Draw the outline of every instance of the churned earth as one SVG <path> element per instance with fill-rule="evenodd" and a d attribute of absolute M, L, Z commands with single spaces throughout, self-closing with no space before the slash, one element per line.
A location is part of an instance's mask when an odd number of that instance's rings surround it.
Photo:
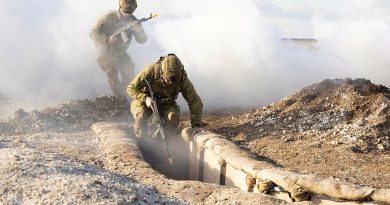
<path fill-rule="evenodd" d="M 122 204 L 126 203 L 143 204 L 159 203 L 174 204 L 186 204 L 184 201 L 167 196 L 163 196 L 151 186 L 145 185 L 137 182 L 132 179 L 104 169 L 103 163 L 105 159 L 100 153 L 98 142 L 93 134 L 88 131 L 72 133 L 47 132 L 8 136 L 2 135 L 0 142 L 0 190 L 0 204 L 54 204 L 58 203 L 69 204 Z"/>
<path fill-rule="evenodd" d="M 145 161 L 135 158 L 125 163 L 113 164 L 108 161 L 108 157 L 102 152 L 100 138 L 90 130 L 93 123 L 104 121 L 109 121 L 119 123 L 126 127 L 131 128 L 131 120 L 127 104 L 114 97 L 102 96 L 94 99 L 78 100 L 73 100 L 52 108 L 48 108 L 41 111 L 26 112 L 20 109 L 7 119 L 0 122 L 0 179 L 0 204 L 125 204 L 266 204 L 289 204 L 288 202 L 263 194 L 253 194 L 244 192 L 236 188 L 228 188 L 217 185 L 191 181 L 178 181 L 169 179 L 151 168 Z"/>
<path fill-rule="evenodd" d="M 301 173 L 313 173 L 324 178 L 332 177 L 358 184 L 381 188 L 390 188 L 390 157 L 389 153 L 390 119 L 390 90 L 384 86 L 376 85 L 365 79 L 334 79 L 321 82 L 304 88 L 285 98 L 265 107 L 253 109 L 245 108 L 228 108 L 204 113 L 204 121 L 207 129 L 226 136 L 244 149 L 256 154 L 258 158 Z M 98 139 L 89 129 L 93 123 L 105 121 L 115 121 L 130 125 L 132 121 L 127 104 L 114 97 L 102 96 L 93 99 L 73 100 L 52 108 L 47 108 L 41 111 L 27 112 L 21 109 L 5 120 L 0 121 L 0 178 L 5 180 L 0 180 L 0 203 L 19 204 L 28 201 L 34 203 L 52 203 L 61 202 L 73 204 L 120 204 L 124 202 L 142 204 L 158 203 L 175 204 L 184 204 L 188 203 L 181 199 L 162 194 L 150 182 L 148 186 L 132 177 L 124 176 L 106 167 L 106 159 L 101 153 Z M 188 115 L 184 115 L 182 121 L 188 121 Z"/>
<path fill-rule="evenodd" d="M 152 186 L 138 182 L 133 179 L 114 172 L 105 168 L 105 157 L 101 153 L 99 140 L 90 130 L 91 123 L 102 121 L 129 121 L 128 107 L 118 98 L 103 96 L 94 99 L 86 100 L 73 100 L 53 108 L 48 108 L 42 111 L 26 112 L 22 109 L 18 110 L 7 120 L 0 121 L 0 179 L 0 204 L 53 204 L 57 203 L 74 204 L 158 204 L 187 204 L 184 200 L 162 195 Z"/>
<path fill-rule="evenodd" d="M 319 83 L 303 88 L 292 95 L 262 108 L 237 113 L 236 108 L 206 114 L 205 119 L 208 129 L 228 137 L 243 148 L 256 154 L 259 158 L 302 173 L 314 173 L 323 178 L 336 178 L 357 184 L 370 186 L 378 188 L 390 188 L 390 157 L 389 153 L 390 119 L 390 90 L 384 86 L 372 84 L 369 80 L 361 79 L 336 79 L 334 80 L 325 80 Z"/>

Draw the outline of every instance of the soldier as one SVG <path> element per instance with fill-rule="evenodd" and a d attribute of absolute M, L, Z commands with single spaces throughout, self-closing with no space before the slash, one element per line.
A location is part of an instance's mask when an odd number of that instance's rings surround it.
<path fill-rule="evenodd" d="M 147 134 L 147 118 L 152 114 L 151 103 L 152 101 L 147 84 L 145 79 L 147 78 L 150 83 L 160 109 L 159 111 L 166 124 L 167 131 L 171 133 L 176 131 L 179 123 L 179 118 L 180 112 L 179 107 L 176 103 L 177 96 L 181 92 L 189 107 L 191 116 L 191 127 L 197 127 L 201 125 L 201 117 L 203 105 L 201 99 L 200 99 L 187 75 L 183 65 L 179 59 L 175 54 L 169 54 L 165 57 L 162 57 L 155 63 L 148 66 L 132 80 L 127 89 L 128 93 L 133 99 L 131 103 L 131 112 L 135 120 L 134 125 L 134 130 L 137 137 L 142 138 Z"/>
<path fill-rule="evenodd" d="M 126 92 L 126 88 L 130 81 L 134 76 L 134 70 L 135 64 L 127 52 L 133 35 L 138 43 L 146 43 L 147 37 L 140 23 L 138 23 L 126 31 L 128 41 L 124 42 L 120 35 L 114 37 L 110 37 L 113 32 L 129 23 L 137 21 L 137 18 L 132 14 L 138 6 L 136 0 L 119 0 L 119 11 L 111 11 L 100 18 L 92 29 L 90 35 L 97 45 L 99 50 L 98 63 L 102 69 L 107 75 L 109 84 L 114 96 L 125 98 L 127 97 Z M 121 74 L 121 80 L 119 79 L 118 72 Z"/>

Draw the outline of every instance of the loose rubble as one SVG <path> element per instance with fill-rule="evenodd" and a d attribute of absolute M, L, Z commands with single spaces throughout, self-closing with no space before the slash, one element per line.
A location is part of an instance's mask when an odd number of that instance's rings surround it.
<path fill-rule="evenodd" d="M 390 188 L 390 164 L 389 146 L 390 126 L 389 107 L 390 91 L 386 87 L 372 84 L 370 81 L 362 79 L 338 79 L 325 81 L 307 87 L 284 99 L 262 108 L 243 113 L 237 113 L 237 109 L 227 109 L 221 112 L 205 112 L 204 118 L 210 130 L 229 137 L 243 148 L 254 153 L 261 159 L 289 169 L 297 170 L 302 173 L 314 173 L 323 178 L 331 177 L 358 184 L 381 188 Z M 74 100 L 46 110 L 27 112 L 18 109 L 7 121 L 0 121 L 0 173 L 4 181 L 0 183 L 0 201 L 7 202 L 23 203 L 23 201 L 55 203 L 56 202 L 117 204 L 123 201 L 132 201 L 139 204 L 158 202 L 181 204 L 186 202 L 159 194 L 153 187 L 143 185 L 123 176 L 106 171 L 102 162 L 103 157 L 99 155 L 99 145 L 95 138 L 87 131 L 92 123 L 103 121 L 120 121 L 128 124 L 131 120 L 128 104 L 114 97 L 103 96 L 94 99 Z M 77 133 L 78 137 L 72 137 L 73 133 Z M 73 183 L 65 184 L 65 180 Z M 49 187 L 49 191 L 41 187 Z"/>
<path fill-rule="evenodd" d="M 94 135 L 89 132 L 67 133 L 45 132 L 32 134 L 13 136 L 3 136 L 0 140 L 0 189 L 0 204 L 117 204 L 188 204 L 182 200 L 162 195 L 153 187 L 139 183 L 128 177 L 104 169 L 102 161 L 106 158 L 100 155 L 99 144 Z"/>
<path fill-rule="evenodd" d="M 17 110 L 7 121 L 0 122 L 0 133 L 17 134 L 47 131 L 64 131 L 89 129 L 90 125 L 93 123 L 101 121 L 123 121 L 130 120 L 130 115 L 127 102 L 122 99 L 110 96 L 102 96 L 93 99 L 77 100 L 72 100 L 66 103 L 60 105 L 54 108 L 47 108 L 41 111 L 35 110 L 31 112 L 26 112 L 22 109 Z"/>
<path fill-rule="evenodd" d="M 335 79 L 333 80 L 326 80 L 299 90 L 290 96 L 264 107 L 237 114 L 216 111 L 205 115 L 205 122 L 209 124 L 207 128 L 215 132 L 230 138 L 242 148 L 254 153 L 261 159 L 301 173 L 313 173 L 324 178 L 332 177 L 357 184 L 381 188 L 390 188 L 390 150 L 389 146 L 390 126 L 390 112 L 389 108 L 390 90 L 384 86 L 372 84 L 369 80 L 361 79 Z"/>
<path fill-rule="evenodd" d="M 316 136 L 319 143 L 327 143 L 337 145 L 351 145 L 352 150 L 358 152 L 388 152 L 390 147 L 389 139 L 390 133 L 390 90 L 384 86 L 372 84 L 369 80 L 361 79 L 352 80 L 350 79 L 338 79 L 334 80 L 326 80 L 320 83 L 309 86 L 288 97 L 263 108 L 250 112 L 245 113 L 237 118 L 240 125 L 253 128 L 258 128 L 258 132 L 252 134 L 251 138 L 258 138 L 268 134 L 278 135 L 285 141 L 292 141 L 301 139 L 310 136 Z"/>
<path fill-rule="evenodd" d="M 289 203 L 264 195 L 256 195 L 253 199 L 249 198 L 250 194 L 241 192 L 236 188 L 227 189 L 214 185 L 191 181 L 180 181 L 170 180 L 153 170 L 142 161 L 130 161 L 126 163 L 107 163 L 108 156 L 101 150 L 102 143 L 99 138 L 90 132 L 90 123 L 102 121 L 117 121 L 125 127 L 130 125 L 130 115 L 127 104 L 117 98 L 104 96 L 95 99 L 83 100 L 76 100 L 62 104 L 55 108 L 48 108 L 42 111 L 26 112 L 22 110 L 18 110 L 6 121 L 1 122 L 0 147 L 0 179 L 0 204 L 55 204 L 59 203 L 72 204 L 189 204 L 189 201 L 204 204 L 215 204 L 218 197 L 223 197 L 221 204 L 229 203 L 232 199 L 242 204 L 251 204 L 253 200 L 261 200 L 263 204 L 287 204 Z M 121 167 L 127 167 L 121 171 Z"/>

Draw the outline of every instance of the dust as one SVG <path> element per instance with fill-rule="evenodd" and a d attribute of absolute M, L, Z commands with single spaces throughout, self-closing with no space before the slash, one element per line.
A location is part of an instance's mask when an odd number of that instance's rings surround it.
<path fill-rule="evenodd" d="M 1 118 L 3 114 L 6 113 L 7 109 L 8 111 L 9 103 L 10 103 L 7 97 L 8 96 L 6 96 L 0 92 L 0 116 Z"/>

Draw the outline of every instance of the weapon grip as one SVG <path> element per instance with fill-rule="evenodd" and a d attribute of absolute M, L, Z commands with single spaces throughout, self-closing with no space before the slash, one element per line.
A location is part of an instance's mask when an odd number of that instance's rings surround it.
<path fill-rule="evenodd" d="M 122 39 L 124 43 L 128 41 L 129 40 L 125 31 L 123 31 L 119 34 L 121 34 Z"/>

